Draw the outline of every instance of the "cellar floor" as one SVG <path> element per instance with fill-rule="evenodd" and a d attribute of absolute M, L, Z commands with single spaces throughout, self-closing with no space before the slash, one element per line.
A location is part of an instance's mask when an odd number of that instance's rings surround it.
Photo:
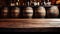
<path fill-rule="evenodd" d="M 0 28 L 41 28 L 54 27 L 60 27 L 60 19 L 0 19 Z"/>

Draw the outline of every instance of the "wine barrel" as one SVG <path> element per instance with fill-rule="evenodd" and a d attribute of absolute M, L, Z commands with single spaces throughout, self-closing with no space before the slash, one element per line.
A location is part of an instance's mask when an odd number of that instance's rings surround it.
<path fill-rule="evenodd" d="M 38 10 L 35 10 L 35 17 L 44 18 L 46 15 L 46 11 L 44 7 L 42 6 L 41 6 L 36 9 Z"/>
<path fill-rule="evenodd" d="M 20 8 L 18 7 L 16 7 L 12 9 L 11 13 L 12 17 L 19 17 L 20 15 Z"/>
<path fill-rule="evenodd" d="M 9 11 L 8 7 L 3 7 L 1 13 L 1 17 L 8 17 L 8 13 Z"/>
<path fill-rule="evenodd" d="M 26 7 L 25 9 L 24 7 L 23 14 L 24 18 L 32 18 L 33 14 L 33 8 L 31 7 Z"/>
<path fill-rule="evenodd" d="M 47 13 L 49 18 L 54 18 L 58 17 L 59 13 L 59 10 L 57 6 L 52 6 L 48 11 Z"/>

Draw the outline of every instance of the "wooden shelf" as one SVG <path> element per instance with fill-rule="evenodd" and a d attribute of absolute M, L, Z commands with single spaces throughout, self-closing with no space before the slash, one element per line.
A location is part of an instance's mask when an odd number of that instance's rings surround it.
<path fill-rule="evenodd" d="M 60 19 L 0 19 L 0 28 L 42 28 L 55 27 L 60 27 Z"/>

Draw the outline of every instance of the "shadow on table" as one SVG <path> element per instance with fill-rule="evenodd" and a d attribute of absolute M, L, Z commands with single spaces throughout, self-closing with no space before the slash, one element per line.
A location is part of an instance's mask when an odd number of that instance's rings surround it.
<path fill-rule="evenodd" d="M 59 27 L 57 28 L 0 28 L 0 32 L 60 32 L 60 28 Z"/>

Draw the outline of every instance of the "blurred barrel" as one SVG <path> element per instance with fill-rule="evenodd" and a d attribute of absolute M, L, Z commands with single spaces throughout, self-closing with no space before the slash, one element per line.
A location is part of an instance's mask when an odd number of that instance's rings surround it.
<path fill-rule="evenodd" d="M 23 10 L 23 14 L 24 18 L 32 18 L 33 14 L 33 8 L 31 7 L 27 7 Z"/>
<path fill-rule="evenodd" d="M 12 17 L 19 17 L 20 15 L 20 8 L 16 7 L 12 9 L 11 14 Z"/>
<path fill-rule="evenodd" d="M 8 13 L 9 11 L 8 7 L 3 7 L 1 13 L 1 17 L 8 17 Z"/>
<path fill-rule="evenodd" d="M 44 18 L 46 15 L 46 11 L 44 7 L 42 6 L 41 6 L 36 9 L 38 10 L 35 10 L 35 17 L 37 17 Z"/>
<path fill-rule="evenodd" d="M 58 17 L 59 13 L 59 10 L 57 6 L 52 6 L 47 12 L 49 18 L 54 18 Z"/>

